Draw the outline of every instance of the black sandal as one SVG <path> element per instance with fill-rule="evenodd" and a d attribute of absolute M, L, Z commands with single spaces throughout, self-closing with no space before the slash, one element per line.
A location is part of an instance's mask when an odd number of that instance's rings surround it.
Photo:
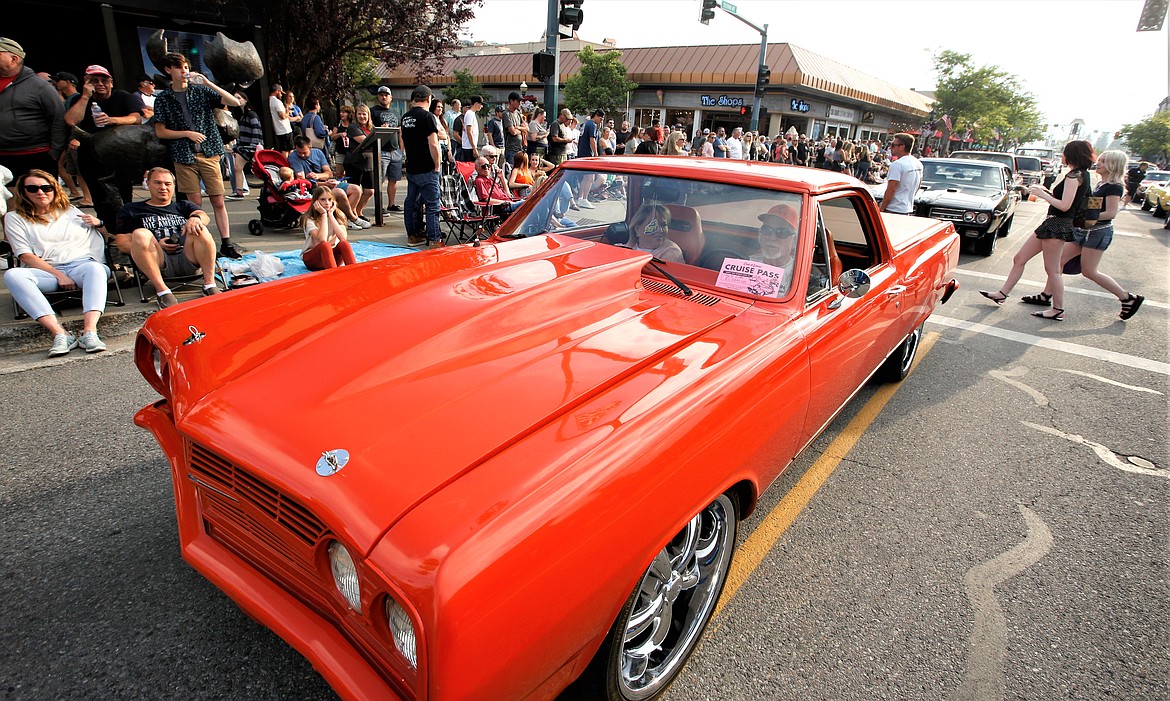
<path fill-rule="evenodd" d="M 980 290 L 979 294 L 993 302 L 998 306 L 1002 306 L 1008 297 L 1008 296 L 1000 291 L 991 292 Z M 1000 295 L 997 297 L 994 295 Z"/>
<path fill-rule="evenodd" d="M 1035 295 L 1022 296 L 1021 302 L 1028 304 L 1047 307 L 1051 305 L 1052 296 L 1044 292 L 1039 293 Z"/>
<path fill-rule="evenodd" d="M 1118 317 L 1123 320 L 1127 320 L 1136 314 L 1144 301 L 1144 297 L 1139 295 L 1135 295 L 1131 293 L 1127 299 L 1121 302 L 1121 311 Z"/>
<path fill-rule="evenodd" d="M 1049 316 L 1048 312 L 1042 311 L 1033 312 L 1031 316 L 1047 320 L 1063 320 L 1064 309 L 1052 307 L 1051 311 L 1056 313 Z"/>

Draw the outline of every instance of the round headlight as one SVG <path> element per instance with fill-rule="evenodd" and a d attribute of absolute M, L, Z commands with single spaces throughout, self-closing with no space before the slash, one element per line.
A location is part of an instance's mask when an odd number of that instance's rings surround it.
<path fill-rule="evenodd" d="M 963 216 L 965 222 L 971 222 L 975 220 L 976 216 L 975 212 L 970 211 L 966 211 Z"/>
<path fill-rule="evenodd" d="M 986 224 L 990 219 L 990 215 L 987 213 L 979 213 L 976 218 L 976 222 L 979 224 Z"/>
<path fill-rule="evenodd" d="M 165 361 L 163 359 L 161 351 L 157 346 L 153 346 L 151 350 L 151 360 L 156 376 L 161 378 Z"/>
<path fill-rule="evenodd" d="M 408 663 L 412 669 L 417 669 L 417 658 L 416 635 L 412 620 L 403 607 L 391 597 L 386 596 L 385 611 L 389 628 L 392 634 L 395 645 L 399 652 Z"/>
<path fill-rule="evenodd" d="M 339 592 L 354 611 L 361 612 L 361 593 L 360 582 L 354 561 L 345 547 L 337 541 L 333 541 L 328 548 L 328 552 L 331 569 L 335 584 Z"/>

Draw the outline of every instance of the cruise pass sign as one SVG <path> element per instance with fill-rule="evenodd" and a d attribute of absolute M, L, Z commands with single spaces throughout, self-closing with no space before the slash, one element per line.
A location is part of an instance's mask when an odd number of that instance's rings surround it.
<path fill-rule="evenodd" d="M 740 97 L 721 95 L 717 97 L 710 95 L 700 95 L 701 107 L 717 107 L 740 108 L 744 108 L 744 99 Z"/>

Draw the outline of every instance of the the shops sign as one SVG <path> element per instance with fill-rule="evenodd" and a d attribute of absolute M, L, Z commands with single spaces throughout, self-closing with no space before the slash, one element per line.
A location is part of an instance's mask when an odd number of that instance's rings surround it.
<path fill-rule="evenodd" d="M 719 107 L 740 108 L 744 107 L 744 99 L 741 97 L 736 97 L 725 95 L 720 95 L 717 97 L 710 95 L 700 95 L 702 107 Z"/>
<path fill-rule="evenodd" d="M 791 99 L 790 106 L 791 110 L 797 112 L 805 113 L 810 111 L 810 107 L 808 103 L 803 100 L 797 99 Z"/>
<path fill-rule="evenodd" d="M 826 113 L 826 118 L 848 122 L 853 122 L 857 120 L 857 114 L 855 110 L 846 108 L 842 108 L 834 106 L 828 106 Z"/>

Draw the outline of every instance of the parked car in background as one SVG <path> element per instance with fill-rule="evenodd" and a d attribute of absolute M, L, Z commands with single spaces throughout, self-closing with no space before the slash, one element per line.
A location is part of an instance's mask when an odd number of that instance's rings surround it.
<path fill-rule="evenodd" d="M 344 699 L 547 700 L 572 683 L 582 699 L 661 699 L 702 637 L 728 575 L 738 527 L 768 488 L 871 378 L 899 382 L 911 369 L 926 318 L 955 292 L 960 240 L 950 222 L 880 213 L 860 181 L 834 172 L 746 161 L 625 156 L 566 161 L 502 224 L 497 237 L 291 278 L 163 310 L 149 317 L 136 342 L 135 365 L 161 397 L 135 415 L 170 459 L 182 556 L 244 610 L 300 651 Z M 600 200 L 586 214 L 564 209 L 574 188 L 603 178 L 621 183 L 625 197 Z M 207 696 L 234 696 L 230 689 L 207 689 Z M 634 245 L 664 250 L 658 260 Z"/>
<path fill-rule="evenodd" d="M 997 239 L 1008 234 L 1014 221 L 1014 216 L 1020 197 L 1017 190 L 1010 185 L 1013 174 L 1000 162 L 956 159 L 924 158 L 922 188 L 915 198 L 915 215 L 951 221 L 964 241 L 969 241 L 974 252 L 987 257 L 995 251 Z"/>
<path fill-rule="evenodd" d="M 1050 188 L 1055 181 L 1062 167 L 1062 160 L 1060 152 L 1056 149 L 1045 147 L 1022 147 L 1015 150 L 1016 155 L 1036 157 L 1040 159 L 1043 167 L 1043 185 Z"/>
<path fill-rule="evenodd" d="M 1139 184 L 1133 199 L 1134 202 L 1140 203 L 1143 210 L 1149 210 L 1152 206 L 1145 198 L 1148 188 L 1155 184 L 1160 184 L 1170 182 L 1170 171 L 1164 170 L 1148 170 L 1143 179 Z"/>
<path fill-rule="evenodd" d="M 1041 159 L 1031 156 L 1022 156 L 1018 155 L 1014 157 L 1016 173 L 1020 176 L 1020 180 L 1023 187 L 1021 194 L 1021 200 L 1027 196 L 1027 189 L 1030 185 L 1037 184 L 1042 184 L 1044 181 L 1044 168 Z"/>
<path fill-rule="evenodd" d="M 1170 181 L 1150 185 L 1144 193 L 1143 210 L 1152 210 L 1154 216 L 1159 218 L 1166 217 L 1168 222 L 1170 222 L 1170 189 Z"/>
<path fill-rule="evenodd" d="M 1014 188 L 1021 198 L 1027 197 L 1027 191 L 1016 169 L 1015 158 L 1014 154 L 1003 152 L 979 151 L 958 151 L 950 153 L 950 158 L 990 161 L 999 163 L 1007 167 L 1010 172 L 1009 187 Z"/>

